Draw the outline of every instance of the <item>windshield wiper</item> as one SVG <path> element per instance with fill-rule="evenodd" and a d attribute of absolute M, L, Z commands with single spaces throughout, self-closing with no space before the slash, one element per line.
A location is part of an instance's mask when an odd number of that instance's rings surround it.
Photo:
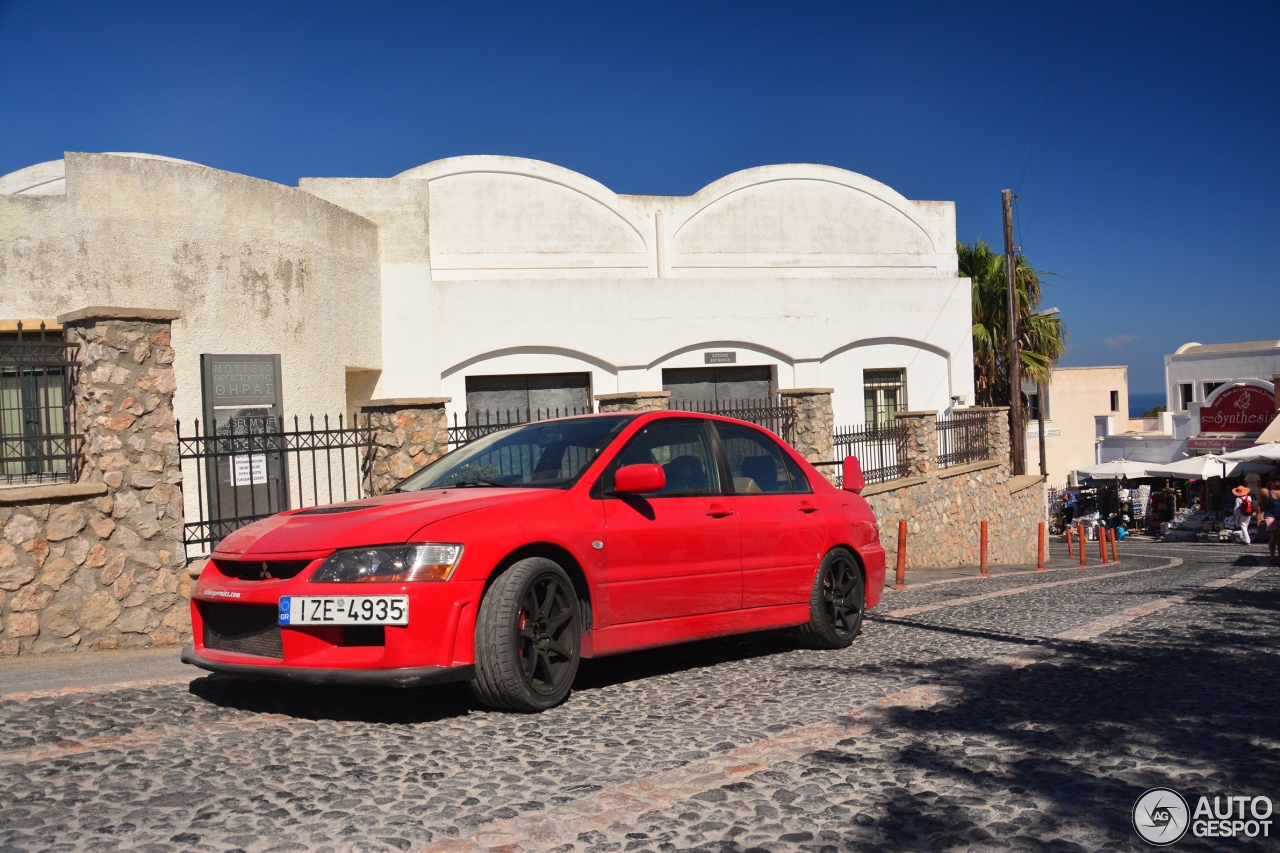
<path fill-rule="evenodd" d="M 482 478 L 470 478 L 455 482 L 444 487 L 444 488 L 455 487 L 485 486 L 491 486 L 508 488 L 515 487 L 513 484 Z"/>

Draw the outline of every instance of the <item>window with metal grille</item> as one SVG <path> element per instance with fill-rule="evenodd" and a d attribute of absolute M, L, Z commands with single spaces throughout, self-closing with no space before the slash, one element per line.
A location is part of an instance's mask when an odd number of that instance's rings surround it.
<path fill-rule="evenodd" d="M 906 410 L 905 369 L 876 369 L 863 371 L 863 379 L 865 410 L 865 421 L 867 428 L 893 426 L 895 413 Z"/>
<path fill-rule="evenodd" d="M 71 397 L 78 345 L 65 343 L 61 332 L 47 331 L 43 325 L 33 334 L 23 329 L 20 322 L 13 325 L 13 331 L 0 331 L 0 483 L 12 485 L 48 482 L 74 482 L 77 476 L 81 437 L 74 431 L 74 408 Z"/>

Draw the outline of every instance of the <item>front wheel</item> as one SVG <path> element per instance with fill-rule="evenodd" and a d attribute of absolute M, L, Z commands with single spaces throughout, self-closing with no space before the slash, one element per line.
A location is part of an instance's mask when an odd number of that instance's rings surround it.
<path fill-rule="evenodd" d="M 524 711 L 541 711 L 561 703 L 570 691 L 580 660 L 580 625 L 577 598 L 570 578 L 557 563 L 543 558 L 528 558 L 515 563 L 496 580 L 481 601 L 477 618 L 475 640 L 476 677 L 469 683 L 473 694 L 484 704 L 497 708 Z"/>
<path fill-rule="evenodd" d="M 848 647 L 860 633 L 866 602 L 864 577 L 856 560 L 850 552 L 841 547 L 828 553 L 819 566 L 810 598 L 810 621 L 799 628 L 801 641 L 812 648 L 835 649 Z"/>

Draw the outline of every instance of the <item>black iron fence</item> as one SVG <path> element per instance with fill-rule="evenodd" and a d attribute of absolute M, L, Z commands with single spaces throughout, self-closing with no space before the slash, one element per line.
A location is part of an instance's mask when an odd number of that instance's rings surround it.
<path fill-rule="evenodd" d="M 728 400 L 672 400 L 670 406 L 671 410 L 718 415 L 745 421 L 764 427 L 789 443 L 793 443 L 794 431 L 798 417 L 795 407 L 779 398 L 771 400 L 767 398 Z"/>
<path fill-rule="evenodd" d="M 907 477 L 907 464 L 898 451 L 907 437 L 907 427 L 899 422 L 888 426 L 854 426 L 836 429 L 833 433 L 833 445 L 836 462 L 819 464 L 836 466 L 836 486 L 842 485 L 842 471 L 840 467 L 847 456 L 854 456 L 859 460 L 865 480 L 869 484 Z"/>
<path fill-rule="evenodd" d="M 582 407 L 517 408 L 495 411 L 468 410 L 464 415 L 464 423 L 459 425 L 456 413 L 453 419 L 453 426 L 448 429 L 448 443 L 451 450 L 490 434 L 532 422 L 593 413 L 590 405 Z"/>
<path fill-rule="evenodd" d="M 985 413 L 956 413 L 950 417 L 937 419 L 938 467 L 945 468 L 987 460 L 989 453 L 987 438 L 987 422 Z"/>
<path fill-rule="evenodd" d="M 360 423 L 348 424 L 341 415 L 333 423 L 326 415 L 319 423 L 314 416 L 305 423 L 295 416 L 291 429 L 273 417 L 248 417 L 213 422 L 202 434 L 200 421 L 194 421 L 194 433 L 184 436 L 178 423 L 179 456 L 184 470 L 184 501 L 188 516 L 183 532 L 188 557 L 210 552 L 217 543 L 241 527 L 284 510 L 328 504 L 365 497 L 374 457 L 374 433 L 367 414 Z M 194 484 L 195 514 L 192 518 L 192 489 Z"/>
<path fill-rule="evenodd" d="M 5 333 L 0 340 L 0 481 L 10 485 L 52 482 L 75 482 L 79 474 L 82 438 L 75 430 L 75 408 L 72 397 L 72 389 L 76 380 L 78 344 L 65 342 L 60 334 L 48 335 L 42 322 L 37 335 L 25 334 L 22 325 L 18 322 L 16 334 Z"/>

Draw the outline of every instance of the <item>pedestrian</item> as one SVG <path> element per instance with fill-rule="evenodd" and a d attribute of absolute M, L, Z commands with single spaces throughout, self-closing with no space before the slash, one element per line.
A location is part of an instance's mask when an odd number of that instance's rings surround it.
<path fill-rule="evenodd" d="M 1064 495 L 1063 506 L 1064 527 L 1070 527 L 1073 521 L 1076 511 L 1077 506 L 1075 497 L 1072 493 L 1068 492 Z"/>
<path fill-rule="evenodd" d="M 1268 534 L 1269 565 L 1280 565 L 1280 479 L 1272 478 L 1266 488 L 1261 489 L 1260 494 L 1265 528 Z"/>
<path fill-rule="evenodd" d="M 1249 526 L 1253 513 L 1252 500 L 1248 486 L 1241 484 L 1232 489 L 1232 493 L 1235 497 L 1235 504 L 1233 516 L 1233 520 L 1237 528 L 1241 532 L 1243 543 L 1247 546 L 1251 544 Z"/>

